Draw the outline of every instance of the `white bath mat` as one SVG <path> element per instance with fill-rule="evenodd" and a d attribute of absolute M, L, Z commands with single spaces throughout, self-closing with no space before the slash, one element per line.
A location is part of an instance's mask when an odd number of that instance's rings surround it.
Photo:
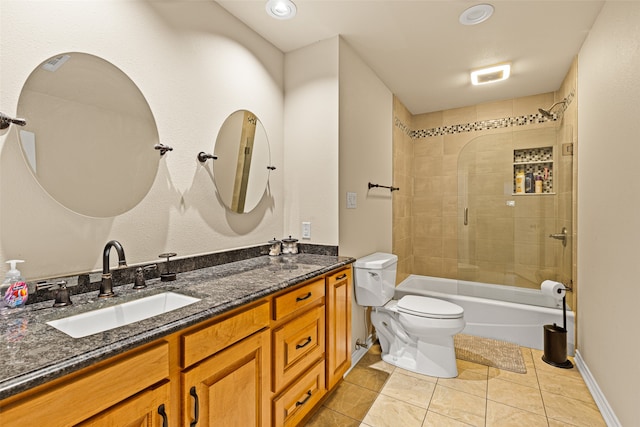
<path fill-rule="evenodd" d="M 518 373 L 526 374 L 526 368 L 519 345 L 503 341 L 463 334 L 456 334 L 454 337 L 455 353 L 457 358 L 463 360 Z"/>

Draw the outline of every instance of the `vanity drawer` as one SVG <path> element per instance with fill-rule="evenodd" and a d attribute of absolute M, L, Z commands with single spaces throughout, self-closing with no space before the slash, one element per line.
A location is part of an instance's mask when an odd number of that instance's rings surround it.
<path fill-rule="evenodd" d="M 182 368 L 185 368 L 208 357 L 258 331 L 261 329 L 269 326 L 269 303 L 265 302 L 208 326 L 190 333 L 183 334 L 181 337 L 183 352 Z"/>
<path fill-rule="evenodd" d="M 325 291 L 325 284 L 324 279 L 320 279 L 306 285 L 274 298 L 274 320 L 280 320 L 293 313 L 317 303 L 317 301 L 324 297 Z"/>
<path fill-rule="evenodd" d="M 278 427 L 285 426 L 296 426 L 317 404 L 320 400 L 327 392 L 325 384 L 325 366 L 324 361 L 320 361 L 295 383 L 281 394 L 280 396 L 273 400 L 273 414 L 274 426 Z"/>
<path fill-rule="evenodd" d="M 272 390 L 277 391 L 303 372 L 321 358 L 325 350 L 325 311 L 324 306 L 319 306 L 290 321 L 273 331 L 273 356 L 274 370 Z"/>

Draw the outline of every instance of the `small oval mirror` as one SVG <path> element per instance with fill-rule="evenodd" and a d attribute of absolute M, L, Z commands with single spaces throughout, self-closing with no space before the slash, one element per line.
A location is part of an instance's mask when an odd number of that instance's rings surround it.
<path fill-rule="evenodd" d="M 238 110 L 230 115 L 223 124 L 218 134 L 215 145 L 215 154 L 218 158 L 214 163 L 213 169 L 216 188 L 221 199 L 227 208 L 236 213 L 248 213 L 256 207 L 264 195 L 268 181 L 271 164 L 269 145 L 266 133 L 260 120 L 252 113 L 246 110 Z"/>
<path fill-rule="evenodd" d="M 159 142 L 155 120 L 143 95 L 127 75 L 110 63 L 96 56 L 77 52 L 58 55 L 43 62 L 31 73 L 22 90 L 17 109 L 19 115 L 26 118 L 28 124 L 19 130 L 23 154 L 32 172 L 44 190 L 62 205 L 77 213 L 93 217 L 112 217 L 130 210 L 144 198 L 154 181 L 158 168 L 160 155 L 153 147 Z"/>

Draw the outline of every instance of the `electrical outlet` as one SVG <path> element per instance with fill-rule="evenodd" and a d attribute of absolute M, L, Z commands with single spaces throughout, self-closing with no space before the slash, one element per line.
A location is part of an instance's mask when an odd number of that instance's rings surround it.
<path fill-rule="evenodd" d="M 311 237 L 311 223 L 309 222 L 302 222 L 302 238 L 305 239 L 310 239 Z"/>

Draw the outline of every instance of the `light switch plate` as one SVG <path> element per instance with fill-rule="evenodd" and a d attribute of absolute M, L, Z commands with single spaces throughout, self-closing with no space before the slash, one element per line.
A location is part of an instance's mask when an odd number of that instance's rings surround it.
<path fill-rule="evenodd" d="M 357 208 L 357 193 L 353 192 L 347 192 L 347 209 L 353 209 Z"/>
<path fill-rule="evenodd" d="M 310 239 L 311 237 L 311 223 L 309 222 L 302 222 L 302 238 L 305 239 Z"/>

